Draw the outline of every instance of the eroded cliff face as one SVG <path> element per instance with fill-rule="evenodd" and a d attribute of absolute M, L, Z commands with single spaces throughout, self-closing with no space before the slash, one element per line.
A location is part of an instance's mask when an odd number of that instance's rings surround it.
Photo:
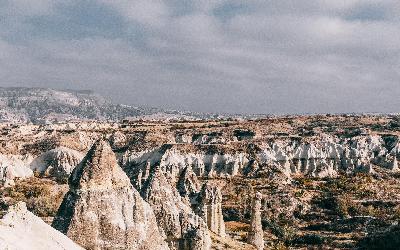
<path fill-rule="evenodd" d="M 32 170 L 37 172 L 43 175 L 51 176 L 60 179 L 67 179 L 73 170 L 80 162 L 84 156 L 83 154 L 75 150 L 64 147 L 57 147 L 57 148 L 47 151 L 32 161 L 29 166 Z"/>
<path fill-rule="evenodd" d="M 53 222 L 52 226 L 66 235 L 84 247 L 90 249 L 168 249 L 162 231 L 158 229 L 156 218 L 150 206 L 146 203 L 132 186 L 127 176 L 118 165 L 115 156 L 107 142 L 99 139 L 93 146 L 80 164 L 73 171 L 69 181 L 70 189 L 66 195 Z"/>
<path fill-rule="evenodd" d="M 127 151 L 122 157 L 122 163 L 131 175 L 137 175 L 139 170 L 143 173 L 147 172 L 146 168 L 157 165 L 164 171 L 168 172 L 173 176 L 178 177 L 184 169 L 188 168 L 199 177 L 214 178 L 232 177 L 237 175 L 248 176 L 264 176 L 273 171 L 279 171 L 289 178 L 294 176 L 325 177 L 335 177 L 339 174 L 362 172 L 367 173 L 373 173 L 374 166 L 397 171 L 397 159 L 400 155 L 398 142 L 391 146 L 387 144 L 381 136 L 375 135 L 360 136 L 348 139 L 344 139 L 327 135 L 321 135 L 304 141 L 300 138 L 278 139 L 270 139 L 260 142 L 256 145 L 251 143 L 247 144 L 234 145 L 230 144 L 220 145 L 199 146 L 190 144 L 166 144 L 153 150 L 131 153 Z M 232 147 L 237 146 L 236 150 Z"/>
<path fill-rule="evenodd" d="M 198 193 L 196 202 L 191 203 L 193 208 L 194 206 L 194 211 L 201 216 L 201 218 L 207 223 L 208 229 L 221 237 L 225 237 L 225 225 L 223 217 L 222 208 L 222 197 L 221 188 L 217 185 L 209 183 L 205 183 L 202 187 L 200 192 Z"/>
<path fill-rule="evenodd" d="M 333 120 L 325 122 L 338 129 L 328 132 L 321 132 L 322 128 L 314 124 L 316 119 L 312 118 L 273 119 L 264 121 L 233 121 L 186 123 L 108 123 L 87 122 L 41 125 L 2 126 L 3 147 L 0 151 L 4 154 L 31 158 L 23 164 L 35 170 L 45 171 L 50 166 L 49 170 L 54 169 L 55 175 L 68 175 L 79 160 L 79 154 L 85 154 L 96 139 L 104 136 L 108 138 L 114 151 L 118 153 L 118 160 L 127 172 L 132 173 L 140 169 L 145 175 L 145 167 L 157 165 L 177 176 L 188 166 L 199 178 L 222 178 L 236 176 L 275 176 L 277 171 L 289 178 L 295 176 L 320 177 L 334 177 L 339 174 L 360 172 L 373 173 L 376 166 L 397 171 L 397 161 L 400 156 L 400 146 L 397 133 L 388 129 L 384 134 L 361 128 L 364 126 L 373 126 L 359 118 L 335 117 L 337 123 Z M 339 122 L 354 127 L 358 125 L 361 132 L 348 135 L 342 132 Z M 307 122 L 314 126 L 312 131 L 304 132 Z M 363 121 L 365 125 L 359 125 L 355 123 Z M 9 164 L 9 169 L 18 164 Z M 286 130 L 280 134 L 275 130 Z M 18 177 L 24 178 L 24 174 Z M 49 160 L 44 160 L 51 156 Z"/>
<path fill-rule="evenodd" d="M 207 250 L 211 248 L 211 239 L 208 230 L 207 225 L 202 218 L 196 215 L 192 210 L 189 205 L 185 203 L 179 193 L 174 186 L 172 186 L 167 173 L 163 172 L 159 167 L 154 167 L 151 171 L 150 175 L 144 184 L 141 190 L 142 196 L 152 207 L 156 215 L 159 226 L 163 229 L 166 234 L 168 244 L 171 249 L 184 250 L 194 249 L 195 250 Z"/>
<path fill-rule="evenodd" d="M 14 184 L 14 179 L 23 179 L 28 178 L 33 176 L 33 171 L 29 168 L 27 166 L 32 159 L 33 158 L 29 156 L 15 155 L 0 155 L 0 185 L 9 186 Z"/>

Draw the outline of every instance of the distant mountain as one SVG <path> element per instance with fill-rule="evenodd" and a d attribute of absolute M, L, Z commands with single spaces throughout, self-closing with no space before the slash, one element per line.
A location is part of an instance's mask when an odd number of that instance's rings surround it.
<path fill-rule="evenodd" d="M 42 88 L 28 88 L 16 87 L 8 88 L 0 87 L 0 121 L 4 122 L 23 123 L 29 122 L 36 123 L 42 123 L 66 121 L 91 120 L 117 121 L 128 118 L 133 119 L 188 119 L 205 118 L 206 115 L 175 111 L 166 111 L 154 108 L 144 108 L 112 103 L 111 101 L 91 91 L 65 90 L 58 90 Z"/>

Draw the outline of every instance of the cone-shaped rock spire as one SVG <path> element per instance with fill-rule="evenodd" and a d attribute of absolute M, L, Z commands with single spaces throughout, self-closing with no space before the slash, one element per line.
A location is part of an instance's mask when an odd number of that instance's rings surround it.
<path fill-rule="evenodd" d="M 126 187 L 130 182 L 125 173 L 119 166 L 117 162 L 116 157 L 108 142 L 104 140 L 99 140 L 95 142 L 82 161 L 72 173 L 69 182 L 71 189 L 83 191 L 84 190 L 99 190 L 122 187 Z"/>
<path fill-rule="evenodd" d="M 136 190 L 131 185 L 129 179 L 117 163 L 115 155 L 107 141 L 99 140 L 94 144 L 80 164 L 75 168 L 69 180 L 70 189 L 64 198 L 52 226 L 65 234 L 71 239 L 88 249 L 169 249 L 157 225 L 155 215 L 149 204 L 144 201 Z"/>

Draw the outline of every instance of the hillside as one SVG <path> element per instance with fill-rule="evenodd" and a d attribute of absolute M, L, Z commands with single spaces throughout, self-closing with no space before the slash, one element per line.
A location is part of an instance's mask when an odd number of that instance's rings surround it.
<path fill-rule="evenodd" d="M 23 87 L 8 88 L 0 87 L 0 121 L 4 122 L 19 123 L 29 123 L 40 124 L 52 122 L 78 121 L 85 120 L 108 121 L 118 121 L 126 118 L 154 120 L 161 119 L 177 119 L 194 118 L 192 114 L 176 111 L 169 111 L 153 108 L 146 108 L 112 103 L 110 100 L 91 91 L 83 90 L 84 91 L 72 90 L 59 90 L 40 88 L 21 88 Z"/>

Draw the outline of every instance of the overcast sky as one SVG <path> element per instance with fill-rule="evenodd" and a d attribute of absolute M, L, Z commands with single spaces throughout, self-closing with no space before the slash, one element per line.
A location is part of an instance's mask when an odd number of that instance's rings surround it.
<path fill-rule="evenodd" d="M 61 0 L 0 0 L 0 86 L 27 86 L 78 89 L 91 89 L 120 103 L 207 112 L 260 113 L 322 113 L 345 112 L 400 112 L 400 0 L 327 0 L 323 1 L 303 0 L 214 0 L 172 0 L 168 1 L 134 0 Z"/>

